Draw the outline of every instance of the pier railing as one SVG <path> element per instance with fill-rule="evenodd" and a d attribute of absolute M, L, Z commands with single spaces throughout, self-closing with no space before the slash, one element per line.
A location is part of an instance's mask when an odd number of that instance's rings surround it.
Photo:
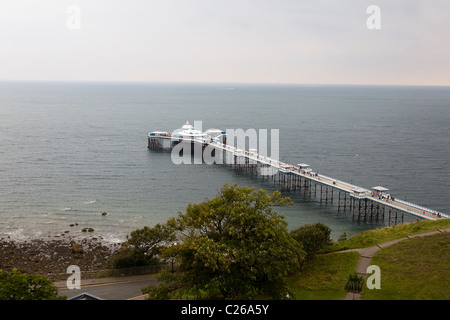
<path fill-rule="evenodd" d="M 433 214 L 438 214 L 445 218 L 450 218 L 450 216 L 441 212 L 424 207 L 416 204 L 399 199 L 396 198 L 395 201 L 402 204 L 427 212 Z"/>
<path fill-rule="evenodd" d="M 271 175 L 279 173 L 281 174 L 273 176 L 272 181 L 282 185 L 281 188 L 294 189 L 301 188 L 301 179 L 302 177 L 308 179 L 310 184 L 313 183 L 321 185 L 321 193 L 320 198 L 322 201 L 322 186 L 331 187 L 331 202 L 333 197 L 333 188 L 338 190 L 340 199 L 341 192 L 345 192 L 343 201 L 344 209 L 346 208 L 346 194 L 360 203 L 364 200 L 364 214 L 370 213 L 370 218 L 373 214 L 372 209 L 367 209 L 367 201 L 378 203 L 377 206 L 388 207 L 390 216 L 391 209 L 397 212 L 403 212 L 418 218 L 428 219 L 433 220 L 441 218 L 450 218 L 450 216 L 441 212 L 396 198 L 395 201 L 389 197 L 380 199 L 374 195 L 374 191 L 359 187 L 350 183 L 310 171 L 310 169 L 302 169 L 302 166 L 296 166 L 262 155 L 251 149 L 249 151 L 232 146 L 211 137 L 189 137 L 177 136 L 164 132 L 154 132 L 149 135 L 149 148 L 160 147 L 154 140 L 176 139 L 175 143 L 183 141 L 201 143 L 203 146 L 210 145 L 227 153 L 227 159 L 230 154 L 230 164 L 241 170 L 243 165 L 251 165 L 256 164 L 264 166 L 269 166 Z M 328 195 L 328 188 L 325 188 L 325 200 L 327 203 Z M 360 216 L 360 204 L 358 207 L 358 220 Z M 267 171 L 261 171 L 261 175 L 265 176 Z M 248 161 L 241 161 L 246 157 Z M 376 209 L 377 216 L 380 209 Z M 314 186 L 314 195 L 316 194 L 316 190 Z"/>

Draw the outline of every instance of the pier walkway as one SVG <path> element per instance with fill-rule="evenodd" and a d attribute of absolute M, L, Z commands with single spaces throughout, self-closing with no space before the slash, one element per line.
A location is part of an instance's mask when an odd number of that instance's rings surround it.
<path fill-rule="evenodd" d="M 411 215 L 422 219 L 435 220 L 439 218 L 438 214 L 443 218 L 449 218 L 446 214 L 441 213 L 434 210 L 423 207 L 397 199 L 379 197 L 377 193 L 346 182 L 341 181 L 324 175 L 312 173 L 305 168 L 302 171 L 301 166 L 296 166 L 279 161 L 273 160 L 269 158 L 233 147 L 215 142 L 209 142 L 213 147 L 237 154 L 255 162 L 260 162 L 273 168 L 283 173 L 295 175 L 314 182 L 346 193 L 351 196 L 360 200 L 366 199 L 382 205 Z"/>
<path fill-rule="evenodd" d="M 354 219 L 360 221 L 385 219 L 385 214 L 389 225 L 403 222 L 403 215 L 405 214 L 418 220 L 422 219 L 433 220 L 449 218 L 447 214 L 395 198 L 385 192 L 389 190 L 380 186 L 375 187 L 371 190 L 320 174 L 313 172 L 307 164 L 301 164 L 293 165 L 269 158 L 258 153 L 253 149 L 245 150 L 226 144 L 226 138 L 223 133 L 211 138 L 202 136 L 182 137 L 178 136 L 174 137 L 168 132 L 151 132 L 148 137 L 148 145 L 149 149 L 171 148 L 182 142 L 193 145 L 200 144 L 203 151 L 207 147 L 214 149 L 216 162 L 232 166 L 236 171 L 247 172 L 272 182 L 283 191 L 302 190 L 311 196 L 318 197 L 320 202 L 331 203 L 337 202 L 337 210 L 351 210 Z"/>

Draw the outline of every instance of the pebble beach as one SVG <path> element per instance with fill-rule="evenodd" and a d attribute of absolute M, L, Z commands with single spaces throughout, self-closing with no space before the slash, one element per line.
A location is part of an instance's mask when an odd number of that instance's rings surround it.
<path fill-rule="evenodd" d="M 108 268 L 108 260 L 112 255 L 121 245 L 117 243 L 112 243 L 105 241 L 100 237 L 91 234 L 87 234 L 83 237 L 59 236 L 22 240 L 16 240 L 6 237 L 0 237 L 0 269 L 9 271 L 15 268 L 20 271 L 26 273 L 36 273 L 44 276 L 52 280 L 63 280 L 68 278 L 67 269 L 70 265 L 75 265 L 79 267 L 83 278 L 95 278 L 99 270 L 104 270 Z"/>

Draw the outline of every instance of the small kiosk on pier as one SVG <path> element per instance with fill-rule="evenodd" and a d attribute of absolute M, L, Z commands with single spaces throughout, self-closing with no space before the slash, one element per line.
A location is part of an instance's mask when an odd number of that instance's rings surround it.
<path fill-rule="evenodd" d="M 372 196 L 374 197 L 383 198 L 387 198 L 391 196 L 386 192 L 390 190 L 386 188 L 381 186 L 377 186 L 372 188 L 373 189 Z"/>

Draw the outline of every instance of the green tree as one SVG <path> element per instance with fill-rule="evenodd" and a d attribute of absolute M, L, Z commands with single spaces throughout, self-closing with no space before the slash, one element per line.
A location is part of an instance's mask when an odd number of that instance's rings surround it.
<path fill-rule="evenodd" d="M 317 252 L 325 247 L 331 243 L 330 237 L 331 229 L 327 226 L 321 223 L 315 223 L 302 226 L 295 230 L 291 232 L 292 236 L 298 241 L 302 243 L 305 250 L 307 254 L 307 259 L 313 258 Z"/>
<path fill-rule="evenodd" d="M 231 186 L 226 184 L 215 198 L 196 204 L 189 204 L 185 213 L 179 213 L 179 217 L 169 219 L 167 224 L 178 231 L 179 243 L 168 247 L 161 252 L 166 258 L 175 259 L 177 266 L 175 272 L 163 271 L 158 274 L 159 286 L 151 286 L 143 290 L 152 299 L 188 298 L 209 299 L 253 299 L 257 297 L 268 297 L 283 300 L 289 292 L 285 279 L 287 274 L 298 270 L 305 256 L 301 244 L 291 237 L 283 217 L 273 210 L 272 206 L 284 206 L 292 204 L 289 198 L 282 198 L 279 190 L 269 195 L 263 189 L 256 192 L 254 188 Z"/>
<path fill-rule="evenodd" d="M 65 299 L 65 297 L 58 297 L 58 292 L 56 287 L 49 279 L 37 274 L 28 274 L 22 273 L 16 269 L 9 272 L 8 271 L 0 270 L 0 300 L 58 300 Z"/>
<path fill-rule="evenodd" d="M 165 225 L 158 224 L 152 228 L 145 226 L 141 229 L 135 230 L 131 232 L 130 236 L 127 236 L 127 241 L 123 243 L 121 247 L 115 255 L 111 258 L 109 263 L 112 268 L 124 268 L 138 266 L 144 266 L 158 263 L 157 255 L 159 255 L 161 248 L 172 242 L 175 238 L 174 230 Z"/>

